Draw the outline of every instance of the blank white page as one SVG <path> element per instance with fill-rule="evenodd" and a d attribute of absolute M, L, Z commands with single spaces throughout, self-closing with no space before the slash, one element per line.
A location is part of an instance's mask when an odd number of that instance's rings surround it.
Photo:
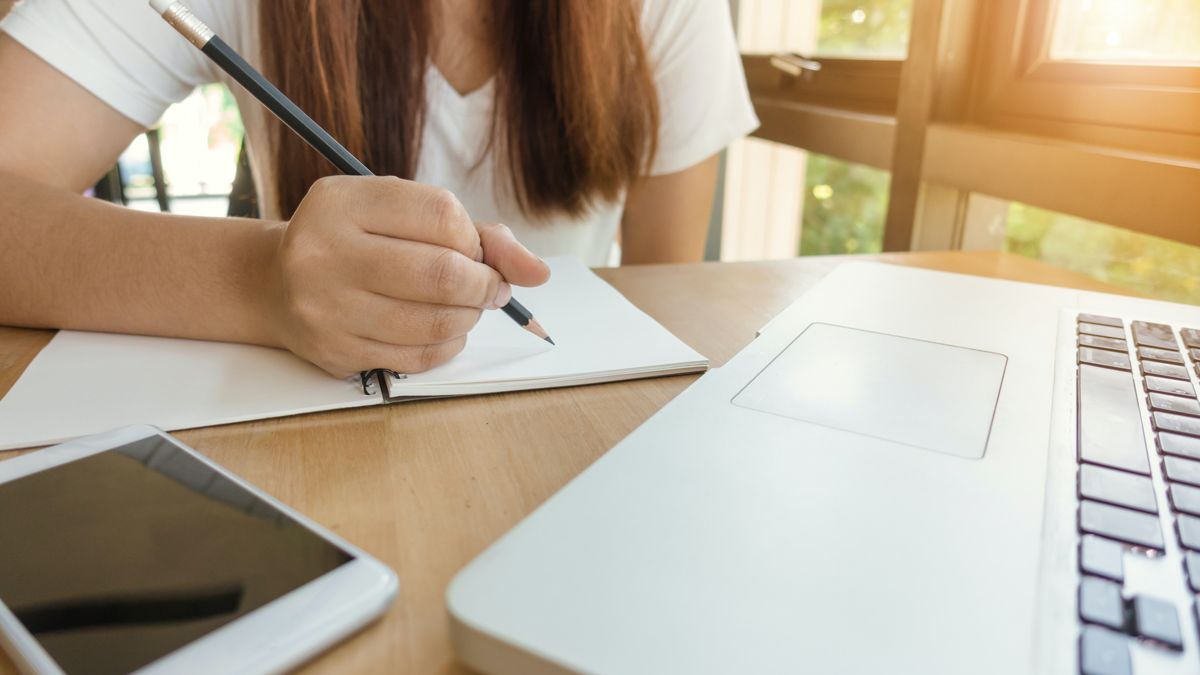
<path fill-rule="evenodd" d="M 485 312 L 475 329 L 470 332 L 465 350 L 450 362 L 426 372 L 387 381 L 390 397 L 449 396 L 586 384 L 702 370 L 707 367 L 707 359 L 682 342 L 573 257 L 548 259 L 552 274 L 549 283 L 537 288 L 514 288 L 514 295 L 530 310 L 556 343 L 554 347 L 522 329 L 500 310 Z"/>
<path fill-rule="evenodd" d="M 60 331 L 34 360 L 0 403 L 0 450 L 48 444 L 129 424 L 153 424 L 168 431 L 380 403 L 380 396 L 363 396 L 358 380 L 340 380 L 285 351 L 248 345 L 88 332 Z"/>

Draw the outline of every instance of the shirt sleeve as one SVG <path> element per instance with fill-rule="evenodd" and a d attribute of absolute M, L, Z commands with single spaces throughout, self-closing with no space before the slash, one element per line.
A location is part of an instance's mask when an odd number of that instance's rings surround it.
<path fill-rule="evenodd" d="M 643 0 L 643 31 L 660 98 L 660 127 L 657 152 L 650 175 L 668 174 L 686 169 L 719 152 L 733 141 L 753 131 L 759 124 L 751 102 L 733 29 L 728 0 Z"/>
<path fill-rule="evenodd" d="M 146 0 L 28 0 L 17 4 L 0 25 L 0 29 L 26 48 L 129 119 L 148 127 L 154 124 L 169 105 L 185 98 L 197 85 L 218 80 L 216 69 L 203 54 L 167 24 Z M 218 2 L 189 3 L 198 16 L 221 35 L 223 27 L 199 12 L 206 10 L 217 19 L 229 15 L 212 6 Z"/>

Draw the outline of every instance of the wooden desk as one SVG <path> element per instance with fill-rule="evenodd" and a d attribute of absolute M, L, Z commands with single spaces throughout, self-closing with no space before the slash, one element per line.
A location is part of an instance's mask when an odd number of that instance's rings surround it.
<path fill-rule="evenodd" d="M 181 440 L 381 559 L 399 574 L 400 597 L 381 621 L 326 654 L 305 668 L 310 673 L 465 673 L 455 661 L 448 642 L 443 590 L 461 567 L 696 379 L 693 375 L 604 385 L 427 402 L 319 414 L 179 432 Z M 827 257 L 768 262 L 631 267 L 600 271 L 600 275 L 689 344 L 720 366 L 751 340 L 756 330 L 847 258 Z M 855 258 L 1101 291 L 1120 291 L 1075 274 L 1010 254 L 946 252 L 861 256 Z M 6 392 L 52 332 L 0 328 L 0 393 Z M 0 673 L 15 672 L 7 658 L 0 654 Z"/>

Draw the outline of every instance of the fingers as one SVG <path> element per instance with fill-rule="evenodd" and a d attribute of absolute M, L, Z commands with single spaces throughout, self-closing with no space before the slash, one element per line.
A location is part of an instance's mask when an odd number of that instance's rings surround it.
<path fill-rule="evenodd" d="M 363 240 L 363 246 L 359 254 L 364 263 L 356 271 L 356 281 L 361 287 L 387 297 L 441 305 L 493 309 L 503 306 L 511 296 L 511 288 L 497 271 L 454 250 L 428 244 L 372 235 Z"/>
<path fill-rule="evenodd" d="M 549 280 L 550 270 L 546 264 L 517 241 L 511 230 L 503 224 L 476 224 L 483 251 L 483 262 L 488 266 L 498 271 L 503 278 L 510 283 L 522 286 L 538 286 Z"/>
<path fill-rule="evenodd" d="M 367 232 L 397 239 L 406 239 L 445 247 L 459 252 L 471 259 L 480 255 L 479 234 L 461 202 L 448 190 L 394 177 L 355 177 L 349 179 L 365 182 L 355 187 L 353 210 L 355 223 Z"/>
<path fill-rule="evenodd" d="M 414 346 L 445 343 L 464 337 L 477 323 L 481 315 L 481 310 L 474 308 L 448 306 L 396 300 L 372 293 L 365 292 L 356 296 L 347 309 L 347 327 L 355 336 L 398 346 Z"/>
<path fill-rule="evenodd" d="M 334 375 L 346 377 L 358 372 L 381 368 L 385 368 L 396 372 L 409 374 L 423 372 L 447 362 L 465 348 L 467 338 L 464 336 L 447 342 L 429 345 L 411 346 L 399 346 L 364 338 L 356 338 L 350 345 L 351 354 L 345 355 L 344 362 L 356 364 L 342 373 L 340 368 Z"/>

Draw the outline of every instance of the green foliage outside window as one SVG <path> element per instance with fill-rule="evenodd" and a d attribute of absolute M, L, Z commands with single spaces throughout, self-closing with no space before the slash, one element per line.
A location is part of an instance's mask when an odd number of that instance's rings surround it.
<path fill-rule="evenodd" d="M 812 255 L 880 252 L 882 246 L 882 238 L 890 179 L 890 173 L 869 166 L 841 161 L 827 156 L 809 153 L 807 163 L 800 251 L 800 255 Z"/>
<path fill-rule="evenodd" d="M 825 0 L 822 4 L 817 50 L 819 54 L 902 58 L 906 55 L 911 15 L 911 0 Z"/>
<path fill-rule="evenodd" d="M 1014 202 L 1010 207 L 1006 231 L 1005 250 L 1085 274 L 1102 281 L 1124 287 L 1162 299 L 1188 303 L 1200 303 L 1200 248 L 1190 246 Z"/>

